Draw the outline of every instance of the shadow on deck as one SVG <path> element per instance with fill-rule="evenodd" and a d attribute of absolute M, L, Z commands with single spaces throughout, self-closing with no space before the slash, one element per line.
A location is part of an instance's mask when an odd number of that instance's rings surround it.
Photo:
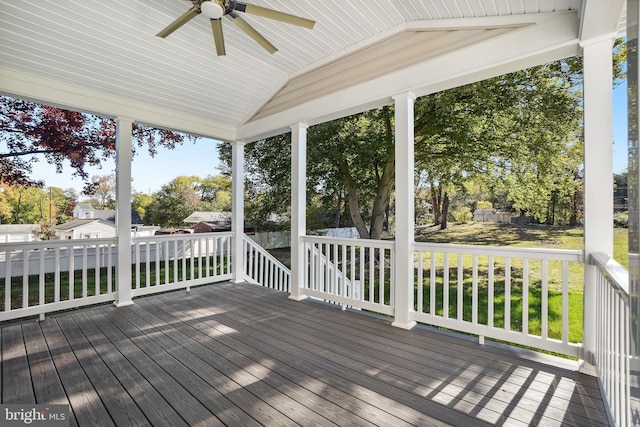
<path fill-rule="evenodd" d="M 410 331 L 391 327 L 388 319 L 370 316 L 311 301 L 293 302 L 283 293 L 251 285 L 220 284 L 195 288 L 189 293 L 172 293 L 137 299 L 135 305 L 118 308 L 110 306 L 81 310 L 50 317 L 44 321 L 8 325 L 0 329 L 2 337 L 2 403 L 58 403 L 71 405 L 72 425 L 207 425 L 251 426 L 256 425 L 371 425 L 388 426 L 417 425 L 608 425 L 596 379 L 574 371 L 577 363 L 531 352 L 501 348 L 417 327 Z"/>

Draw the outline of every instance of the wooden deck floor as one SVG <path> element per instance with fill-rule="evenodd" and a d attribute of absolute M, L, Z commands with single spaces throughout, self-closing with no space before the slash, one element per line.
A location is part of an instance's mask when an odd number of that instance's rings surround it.
<path fill-rule="evenodd" d="M 410 332 L 389 326 L 389 320 L 340 309 L 311 301 L 293 302 L 285 294 L 251 285 L 220 284 L 192 289 L 190 294 L 180 292 L 138 299 L 133 306 L 117 308 L 108 306 L 55 315 L 43 322 L 32 321 L 0 328 L 2 348 L 2 403 L 69 403 L 72 410 L 72 425 L 168 425 L 236 426 L 279 425 L 376 425 L 380 426 L 425 425 L 561 425 L 566 426 L 607 425 L 607 421 L 596 379 L 575 372 L 575 363 L 521 351 L 515 352 L 417 327 Z"/>

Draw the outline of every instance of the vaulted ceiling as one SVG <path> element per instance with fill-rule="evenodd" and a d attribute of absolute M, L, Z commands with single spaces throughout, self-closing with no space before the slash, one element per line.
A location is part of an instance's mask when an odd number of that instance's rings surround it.
<path fill-rule="evenodd" d="M 393 95 L 410 90 L 418 96 L 579 53 L 583 44 L 620 33 L 624 27 L 624 0 L 296 0 L 254 0 L 249 3 L 316 20 L 313 30 L 243 13 L 243 17 L 279 49 L 273 56 L 246 35 L 227 17 L 222 18 L 227 56 L 216 56 L 210 22 L 204 15 L 199 15 L 165 39 L 154 36 L 193 5 L 188 0 L 0 0 L 0 93 L 112 117 L 124 116 L 143 123 L 220 139 L 249 141 L 286 131 L 290 125 L 301 122 L 312 124 L 389 103 Z"/>

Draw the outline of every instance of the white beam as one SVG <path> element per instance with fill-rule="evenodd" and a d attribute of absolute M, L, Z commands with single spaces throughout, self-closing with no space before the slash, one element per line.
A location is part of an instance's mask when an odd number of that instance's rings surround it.
<path fill-rule="evenodd" d="M 395 266 L 395 291 L 394 295 L 395 315 L 393 326 L 410 329 L 417 323 L 412 319 L 414 292 L 414 267 L 412 246 L 414 241 L 414 105 L 415 96 L 410 93 L 403 93 L 393 98 L 395 102 L 395 181 L 396 201 Z"/>
<path fill-rule="evenodd" d="M 131 251 L 132 239 L 131 234 L 131 171 L 132 149 L 131 143 L 133 119 L 118 117 L 116 121 L 116 226 L 117 248 L 116 275 L 116 284 L 117 294 L 114 304 L 119 307 L 133 304 L 132 298 L 131 267 L 132 262 Z"/>
<path fill-rule="evenodd" d="M 291 177 L 292 181 L 291 186 L 291 291 L 290 298 L 296 300 L 301 300 L 306 298 L 303 292 L 305 268 L 305 251 L 302 237 L 306 235 L 306 166 L 307 162 L 306 155 L 307 133 L 307 125 L 299 123 L 291 127 Z"/>
<path fill-rule="evenodd" d="M 239 142 L 232 143 L 232 221 L 233 245 L 233 277 L 232 282 L 237 283 L 244 282 L 245 253 L 244 248 L 244 144 Z"/>
<path fill-rule="evenodd" d="M 612 52 L 613 40 L 609 39 L 584 46 L 583 54 L 584 80 L 584 233 L 585 259 L 584 298 L 583 326 L 584 330 L 583 341 L 585 372 L 591 371 L 588 365 L 593 363 L 593 357 L 596 344 L 596 326 L 595 322 L 596 302 L 596 267 L 590 264 L 590 254 L 598 252 L 613 256 L 613 197 L 612 136 L 613 132 L 612 121 L 613 104 L 612 99 Z"/>

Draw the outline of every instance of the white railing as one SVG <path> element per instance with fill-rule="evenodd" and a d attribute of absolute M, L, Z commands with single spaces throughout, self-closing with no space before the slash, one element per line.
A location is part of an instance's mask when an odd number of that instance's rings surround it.
<path fill-rule="evenodd" d="M 393 315 L 394 272 L 395 258 L 394 242 L 358 239 L 342 239 L 306 236 L 302 238 L 305 245 L 305 269 L 303 291 L 305 295 L 352 307 L 389 315 Z"/>
<path fill-rule="evenodd" d="M 245 258 L 244 262 L 245 270 L 244 272 L 246 280 L 252 283 L 286 292 L 290 292 L 291 286 L 291 274 L 290 269 L 283 264 L 258 244 L 250 237 L 250 236 L 244 235 L 244 250 Z"/>
<path fill-rule="evenodd" d="M 46 241 L 23 243 L 0 243 L 0 298 L 1 303 L 0 321 L 4 321 L 29 316 L 38 315 L 42 317 L 45 313 L 112 301 L 115 300 L 115 239 L 87 239 L 81 240 Z"/>
<path fill-rule="evenodd" d="M 570 305 L 580 309 L 575 315 L 582 315 L 583 252 L 575 250 L 557 250 L 514 248 L 465 245 L 417 243 L 414 247 L 416 260 L 415 283 L 415 305 L 414 320 L 436 326 L 448 328 L 480 336 L 481 343 L 487 337 L 576 357 L 581 357 L 582 329 L 570 330 Z M 574 271 L 577 283 L 570 283 L 570 270 Z M 540 313 L 533 317 L 529 313 Z M 569 292 L 577 287 L 576 292 Z"/>
<path fill-rule="evenodd" d="M 628 272 L 618 263 L 604 254 L 592 254 L 591 261 L 598 269 L 596 281 L 597 292 L 595 361 L 600 385 L 606 398 L 608 411 L 616 426 L 625 426 L 631 423 L 630 392 L 630 319 L 629 279 Z"/>
<path fill-rule="evenodd" d="M 203 233 L 141 237 L 134 238 L 132 248 L 133 277 L 132 284 L 132 297 L 184 288 L 231 279 L 232 243 L 233 235 L 230 231 L 223 233 Z"/>

